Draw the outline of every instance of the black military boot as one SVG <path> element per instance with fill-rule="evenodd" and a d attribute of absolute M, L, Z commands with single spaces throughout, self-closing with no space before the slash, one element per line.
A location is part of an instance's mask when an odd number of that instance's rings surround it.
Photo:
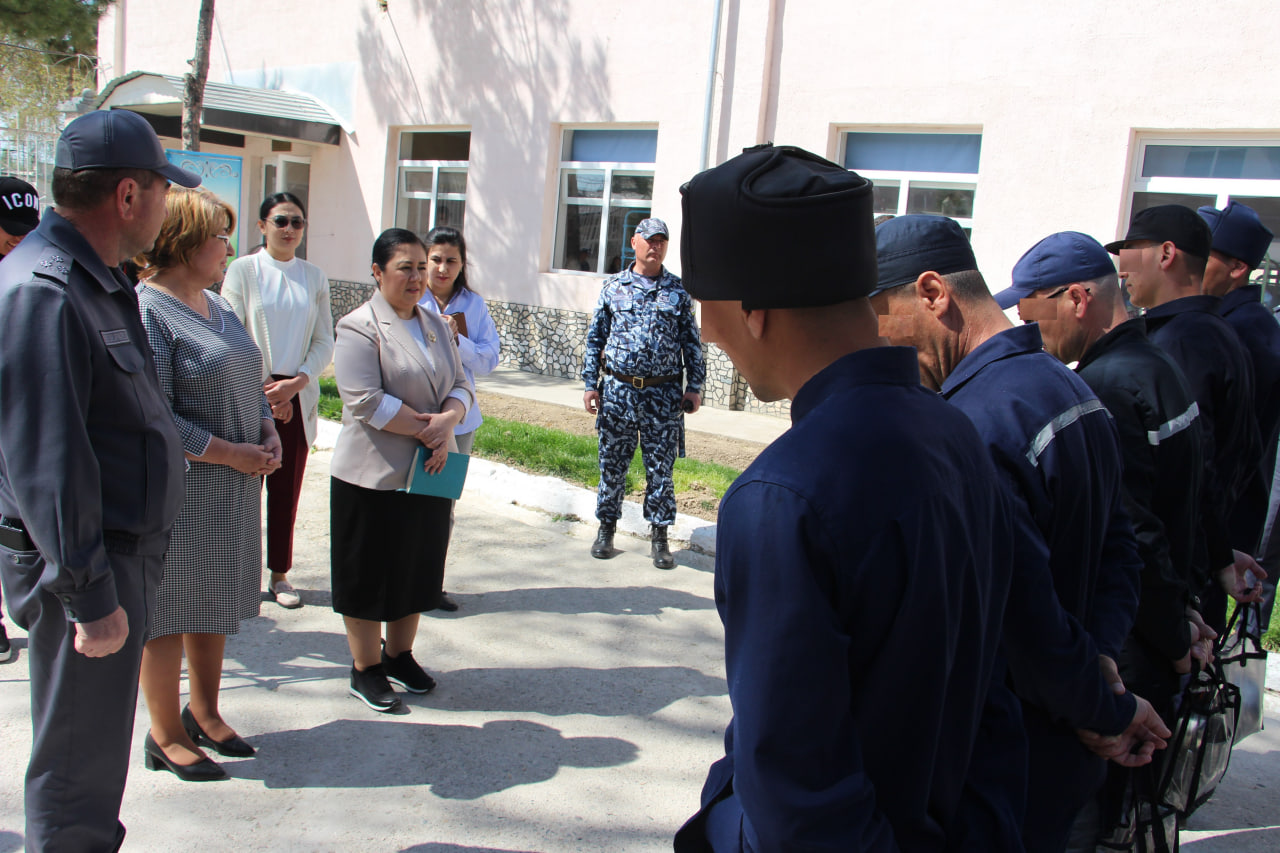
<path fill-rule="evenodd" d="M 667 538 L 667 531 L 665 526 L 651 525 L 651 556 L 655 567 L 661 569 L 672 569 L 675 565 L 675 561 L 669 549 Z"/>
<path fill-rule="evenodd" d="M 597 536 L 591 550 L 591 555 L 598 559 L 607 559 L 613 556 L 613 541 L 616 528 L 616 522 L 600 522 Z"/>

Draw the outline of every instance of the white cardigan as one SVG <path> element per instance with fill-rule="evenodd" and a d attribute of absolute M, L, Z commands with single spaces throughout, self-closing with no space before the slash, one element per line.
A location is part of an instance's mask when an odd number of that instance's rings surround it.
<path fill-rule="evenodd" d="M 334 335 L 330 301 L 330 286 L 326 275 L 315 265 L 299 259 L 304 271 L 309 300 L 305 331 L 306 351 L 300 354 L 300 373 L 308 373 L 309 381 L 299 395 L 299 405 L 304 422 L 306 438 L 309 445 L 315 442 L 317 429 L 319 389 L 318 378 L 331 361 L 334 349 Z M 274 371 L 270 354 L 270 334 L 261 297 L 259 260 L 256 253 L 235 260 L 228 266 L 221 292 L 262 352 L 263 358 L 263 382 L 267 381 Z"/>

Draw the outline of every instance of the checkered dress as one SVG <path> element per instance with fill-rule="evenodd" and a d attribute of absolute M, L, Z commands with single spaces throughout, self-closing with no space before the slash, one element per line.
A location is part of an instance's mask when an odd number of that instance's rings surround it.
<path fill-rule="evenodd" d="M 260 477 L 243 474 L 230 467 L 192 461 L 187 475 L 185 503 L 173 529 L 147 639 L 179 633 L 238 633 L 240 621 L 259 613 L 261 568 Z M 204 453 L 212 435 L 233 443 L 260 443 L 262 417 L 271 417 L 261 383 L 263 357 L 223 297 L 206 290 L 211 316 L 207 320 L 177 299 L 145 284 L 139 288 L 139 303 L 162 387 L 169 399 L 185 450 L 196 456 Z"/>

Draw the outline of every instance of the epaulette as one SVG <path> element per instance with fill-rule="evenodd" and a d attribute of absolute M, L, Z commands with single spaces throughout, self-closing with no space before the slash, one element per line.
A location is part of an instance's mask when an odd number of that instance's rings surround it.
<path fill-rule="evenodd" d="M 42 251 L 33 268 L 33 275 L 66 285 L 73 261 L 65 251 L 56 246 L 49 245 Z"/>

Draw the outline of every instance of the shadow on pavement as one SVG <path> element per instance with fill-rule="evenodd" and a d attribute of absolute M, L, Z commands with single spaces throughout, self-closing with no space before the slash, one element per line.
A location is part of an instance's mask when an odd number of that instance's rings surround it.
<path fill-rule="evenodd" d="M 569 615 L 583 613 L 599 613 L 611 615 L 658 615 L 668 609 L 690 611 L 715 609 L 715 604 L 711 598 L 691 594 L 683 591 L 651 586 L 632 586 L 616 588 L 586 588 L 582 587 L 514 589 L 476 594 L 449 594 L 460 604 L 461 610 L 452 618 L 489 613 L 534 611 Z"/>
<path fill-rule="evenodd" d="M 492 848 L 484 848 L 442 843 L 427 843 L 401 849 L 400 853 L 535 853 L 532 851 L 520 851 Z"/>
<path fill-rule="evenodd" d="M 243 622 L 241 634 L 228 637 L 223 670 L 224 680 L 243 679 L 255 686 L 275 690 L 283 684 L 349 678 L 351 656 L 342 623 L 338 620 L 334 631 L 300 631 L 278 630 L 273 620 L 260 616 Z"/>
<path fill-rule="evenodd" d="M 402 848 L 400 853 L 535 853 L 530 850 L 500 850 L 494 847 L 464 847 L 460 844 L 416 844 L 411 847 Z"/>
<path fill-rule="evenodd" d="M 626 764 L 636 759 L 638 748 L 630 741 L 607 737 L 564 737 L 559 730 L 526 720 L 495 720 L 480 726 L 396 723 L 385 720 L 337 720 L 309 730 L 296 730 L 259 734 L 253 738 L 259 753 L 251 760 L 223 762 L 224 768 L 235 778 L 261 780 L 267 788 L 383 788 L 427 785 L 435 796 L 446 799 L 470 800 L 518 786 L 542 782 L 554 777 L 561 767 L 601 768 Z"/>
<path fill-rule="evenodd" d="M 17 853 L 23 849 L 24 843 L 24 839 L 22 835 L 12 832 L 0 830 L 0 853 Z"/>
<path fill-rule="evenodd" d="M 662 666 L 601 669 L 581 667 L 463 669 L 439 674 L 441 689 L 427 698 L 408 697 L 405 701 L 416 704 L 418 700 L 440 710 L 512 713 L 533 713 L 551 716 L 582 714 L 608 717 L 647 716 L 685 698 L 720 696 L 727 692 L 726 682 L 689 667 Z"/>

